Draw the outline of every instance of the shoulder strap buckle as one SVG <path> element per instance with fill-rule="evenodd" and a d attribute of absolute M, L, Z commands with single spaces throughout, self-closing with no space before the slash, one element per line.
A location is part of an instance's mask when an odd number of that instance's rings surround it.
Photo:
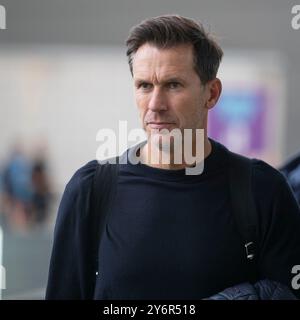
<path fill-rule="evenodd" d="M 254 246 L 254 242 L 249 242 L 245 244 L 246 255 L 248 260 L 253 260 L 255 256 L 254 251 L 255 253 Z"/>

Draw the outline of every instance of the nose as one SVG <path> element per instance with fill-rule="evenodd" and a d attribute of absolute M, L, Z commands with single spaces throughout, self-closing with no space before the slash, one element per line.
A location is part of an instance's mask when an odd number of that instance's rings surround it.
<path fill-rule="evenodd" d="M 150 102 L 149 100 L 148 109 L 150 109 L 152 111 L 157 112 L 167 110 L 167 106 L 165 97 L 163 92 L 161 88 L 156 87 L 151 93 Z"/>

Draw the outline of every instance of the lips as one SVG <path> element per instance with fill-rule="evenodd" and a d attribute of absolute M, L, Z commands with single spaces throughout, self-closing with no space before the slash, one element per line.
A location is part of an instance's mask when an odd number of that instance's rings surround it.
<path fill-rule="evenodd" d="M 152 129 L 169 129 L 173 124 L 174 126 L 174 123 L 164 122 L 148 122 L 147 125 Z"/>

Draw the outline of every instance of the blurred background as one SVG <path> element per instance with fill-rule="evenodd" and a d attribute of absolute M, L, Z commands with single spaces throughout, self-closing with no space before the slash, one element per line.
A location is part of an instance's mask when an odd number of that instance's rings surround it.
<path fill-rule="evenodd" d="M 133 89 L 125 52 L 125 40 L 131 27 L 148 17 L 174 13 L 200 20 L 217 37 L 225 53 L 219 74 L 224 86 L 222 96 L 218 104 L 211 112 L 209 122 L 209 134 L 232 150 L 249 156 L 261 158 L 279 169 L 292 159 L 290 180 L 296 185 L 300 180 L 298 157 L 300 146 L 299 140 L 300 100 L 300 30 L 294 30 L 291 25 L 293 1 L 266 0 L 262 1 L 232 0 L 221 1 L 211 0 L 125 0 L 121 1 L 87 0 L 0 0 L 6 11 L 6 30 L 0 30 L 0 221 L 3 232 L 3 255 L 1 264 L 6 268 L 6 289 L 2 291 L 2 299 L 43 299 L 46 285 L 54 224 L 60 199 L 66 184 L 76 169 L 95 158 L 99 142 L 95 141 L 98 130 L 104 128 L 118 129 L 119 120 L 128 120 L 128 130 L 140 127 L 133 96 Z"/>

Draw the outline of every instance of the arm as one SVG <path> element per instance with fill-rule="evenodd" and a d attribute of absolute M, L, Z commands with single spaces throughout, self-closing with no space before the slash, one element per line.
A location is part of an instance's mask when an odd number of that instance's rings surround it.
<path fill-rule="evenodd" d="M 261 278 L 265 278 L 280 282 L 289 287 L 298 298 L 300 298 L 300 290 L 296 290 L 292 288 L 292 280 L 295 275 L 291 273 L 293 266 L 300 265 L 300 213 L 298 205 L 292 192 L 284 177 L 280 174 L 276 174 L 276 178 L 270 211 L 272 213 L 262 215 L 261 220 L 261 243 L 259 265 L 259 269 L 261 274 Z"/>
<path fill-rule="evenodd" d="M 89 217 L 91 185 L 97 162 L 93 161 L 78 170 L 67 185 L 64 192 L 59 208 L 54 233 L 54 240 L 50 264 L 46 295 L 46 299 L 91 299 L 93 296 L 93 280 L 95 276 L 93 268 L 93 257 L 89 251 L 90 246 L 89 229 Z"/>

